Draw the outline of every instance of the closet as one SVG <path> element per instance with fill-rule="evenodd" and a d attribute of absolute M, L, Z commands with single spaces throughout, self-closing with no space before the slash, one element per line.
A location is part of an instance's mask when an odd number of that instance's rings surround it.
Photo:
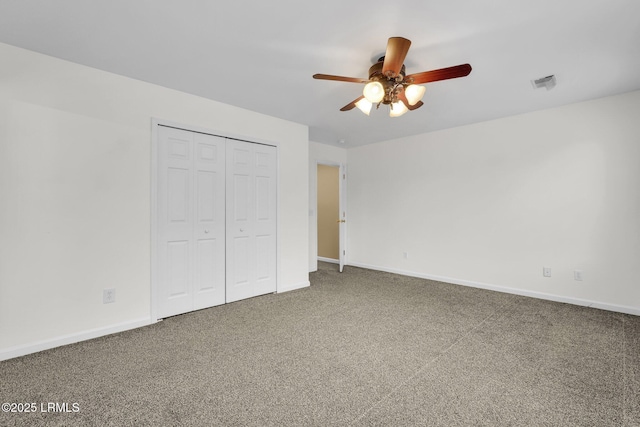
<path fill-rule="evenodd" d="M 157 131 L 156 219 L 156 258 L 154 287 L 155 317 L 162 318 L 276 291 L 276 226 L 277 202 L 276 195 L 277 147 L 159 125 Z"/>

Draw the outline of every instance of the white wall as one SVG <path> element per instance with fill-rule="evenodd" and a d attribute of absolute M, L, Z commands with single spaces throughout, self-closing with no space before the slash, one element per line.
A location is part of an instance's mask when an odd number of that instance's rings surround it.
<path fill-rule="evenodd" d="M 309 144 L 309 236 L 309 273 L 317 270 L 318 245 L 317 242 L 317 164 L 340 165 L 346 165 L 347 157 L 347 149 L 323 144 L 310 141 Z"/>
<path fill-rule="evenodd" d="M 349 248 L 348 263 L 418 276 L 536 296 L 640 314 L 640 119 L 640 91 L 497 120 L 380 143 L 348 150 Z M 543 278 L 542 266 L 552 267 L 552 278 Z M 575 269 L 583 271 L 584 281 L 574 281 Z"/>
<path fill-rule="evenodd" d="M 150 323 L 150 205 L 151 119 L 155 118 L 276 143 L 279 148 L 279 291 L 308 286 L 308 128 L 304 126 L 12 47 L 0 43 L 0 204 L 0 359 Z M 116 287 L 116 303 L 102 305 L 102 289 Z"/>

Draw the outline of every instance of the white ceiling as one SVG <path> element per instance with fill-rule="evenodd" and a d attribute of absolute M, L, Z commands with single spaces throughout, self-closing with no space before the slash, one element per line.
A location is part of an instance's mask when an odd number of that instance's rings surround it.
<path fill-rule="evenodd" d="M 9 44 L 310 126 L 310 140 L 335 145 L 342 139 L 351 147 L 640 89 L 640 0 L 477 0 L 365 1 L 325 0 L 317 2 L 298 0 L 248 1 L 179 0 L 0 0 L 0 41 Z M 340 108 L 361 94 L 361 84 L 314 80 L 311 75 L 318 73 L 367 78 L 368 67 L 385 51 L 388 37 L 401 36 L 413 41 L 405 63 L 408 74 L 470 62 L 474 71 L 467 77 L 428 84 L 423 107 L 391 120 L 385 107 L 366 116 L 357 109 L 340 113 Z M 531 80 L 555 73 L 558 85 L 550 91 L 533 89 Z"/>

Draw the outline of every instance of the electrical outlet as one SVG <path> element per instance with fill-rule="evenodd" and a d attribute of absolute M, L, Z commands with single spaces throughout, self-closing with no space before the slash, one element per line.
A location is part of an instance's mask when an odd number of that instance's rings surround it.
<path fill-rule="evenodd" d="M 408 252 L 403 252 L 403 257 L 404 259 L 408 259 Z"/>
<path fill-rule="evenodd" d="M 543 267 L 543 276 L 546 277 L 551 277 L 551 268 L 547 267 Z"/>
<path fill-rule="evenodd" d="M 583 274 L 582 270 L 574 270 L 574 280 L 578 281 L 582 281 L 583 279 Z"/>
<path fill-rule="evenodd" d="M 114 303 L 115 301 L 115 288 L 111 288 L 109 289 L 104 289 L 103 292 L 103 304 Z"/>

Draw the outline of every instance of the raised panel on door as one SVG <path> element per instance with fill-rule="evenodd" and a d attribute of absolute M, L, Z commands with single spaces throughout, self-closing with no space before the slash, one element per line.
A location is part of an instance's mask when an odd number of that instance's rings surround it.
<path fill-rule="evenodd" d="M 168 273 L 167 282 L 168 299 L 174 299 L 189 295 L 190 291 L 189 280 L 190 273 L 189 250 L 190 241 L 172 241 L 167 243 L 167 269 Z"/>
<path fill-rule="evenodd" d="M 188 225 L 190 213 L 190 193 L 189 189 L 190 177 L 190 171 L 188 167 L 168 167 L 166 171 L 167 187 L 166 191 L 167 225 L 172 225 L 179 224 Z"/>
<path fill-rule="evenodd" d="M 275 259 L 273 255 L 274 239 L 272 235 L 257 235 L 255 240 L 256 242 L 256 280 L 260 283 L 274 279 L 273 268 L 273 262 Z M 276 290 L 267 289 L 267 292 L 271 292 Z"/>
<path fill-rule="evenodd" d="M 232 258 L 233 262 L 229 264 L 229 274 L 231 279 L 228 283 L 233 288 L 231 299 L 241 299 L 251 294 L 250 269 L 250 258 L 248 255 L 250 251 L 250 238 L 247 236 L 234 236 L 230 243 L 232 254 Z"/>

